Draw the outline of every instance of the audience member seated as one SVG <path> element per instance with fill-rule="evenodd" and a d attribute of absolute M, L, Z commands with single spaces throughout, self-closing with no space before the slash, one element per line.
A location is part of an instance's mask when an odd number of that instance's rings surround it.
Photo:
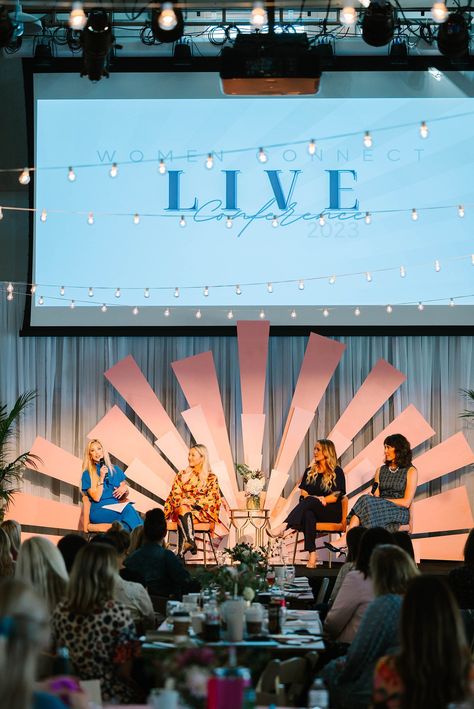
<path fill-rule="evenodd" d="M 360 545 L 360 541 L 365 531 L 366 531 L 364 527 L 358 526 L 351 529 L 346 535 L 347 551 L 346 562 L 341 567 L 339 571 L 333 588 L 328 602 L 329 608 L 333 605 L 345 578 L 349 571 L 355 570 L 356 566 L 356 561 Z"/>
<path fill-rule="evenodd" d="M 166 520 L 163 511 L 159 507 L 146 512 L 144 524 L 144 541 L 141 547 L 125 560 L 125 568 L 141 572 L 145 578 L 146 586 L 151 596 L 160 596 L 171 597 L 180 599 L 183 593 L 193 590 L 193 580 L 181 561 L 171 550 L 164 548 L 163 541 L 167 532 Z"/>
<path fill-rule="evenodd" d="M 66 599 L 59 603 L 52 616 L 53 638 L 57 647 L 67 646 L 71 661 L 78 675 L 82 680 L 97 679 L 101 681 L 102 698 L 105 702 L 132 703 L 140 699 L 140 693 L 131 678 L 132 659 L 138 652 L 138 645 L 133 621 L 129 612 L 114 599 L 114 588 L 117 576 L 117 554 L 112 546 L 98 543 L 88 545 L 79 551 L 73 566 Z"/>
<path fill-rule="evenodd" d="M 12 556 L 10 539 L 5 531 L 0 527 L 0 579 L 8 578 L 14 575 L 15 567 Z"/>
<path fill-rule="evenodd" d="M 46 603 L 50 612 L 52 612 L 60 600 L 64 599 L 68 582 L 68 575 L 63 557 L 58 549 L 47 539 L 43 537 L 32 537 L 22 544 L 18 558 L 15 574 L 17 578 L 31 584 L 38 594 Z"/>
<path fill-rule="evenodd" d="M 66 535 L 58 541 L 57 547 L 62 554 L 68 574 L 70 573 L 77 554 L 87 543 L 86 539 L 79 534 L 70 533 Z"/>
<path fill-rule="evenodd" d="M 87 709 L 88 703 L 76 680 L 71 677 L 65 677 L 48 680 L 42 683 L 41 692 L 39 685 L 35 685 L 38 657 L 40 652 L 48 646 L 50 633 L 49 628 L 49 618 L 45 604 L 28 584 L 14 579 L 9 579 L 0 583 L 0 702 L 4 709 L 73 709 Z M 60 694 L 64 701 L 55 695 Z"/>
<path fill-rule="evenodd" d="M 397 531 L 393 533 L 393 537 L 394 543 L 408 553 L 411 558 L 415 560 L 415 556 L 413 544 L 410 536 L 408 532 L 404 531 Z"/>
<path fill-rule="evenodd" d="M 381 544 L 388 544 L 392 542 L 392 534 L 383 528 L 376 527 L 365 531 L 361 538 L 355 569 L 348 572 L 342 584 L 336 599 L 326 618 L 324 629 L 331 640 L 340 643 L 348 643 L 352 642 L 368 605 L 374 598 L 373 586 L 369 571 L 370 558 L 375 547 Z"/>
<path fill-rule="evenodd" d="M 458 706 L 472 695 L 474 673 L 469 650 L 466 643 L 462 621 L 453 595 L 444 581 L 435 577 L 421 576 L 410 582 L 402 607 L 400 630 L 400 650 L 399 654 L 382 657 L 375 670 L 373 704 L 376 709 L 445 709 L 449 706 Z"/>
<path fill-rule="evenodd" d="M 142 546 L 143 542 L 143 527 L 142 525 L 133 529 L 130 533 L 130 543 L 128 551 L 129 555 L 136 551 L 136 550 Z"/>
<path fill-rule="evenodd" d="M 474 609 L 474 529 L 471 529 L 464 547 L 464 565 L 453 569 L 448 575 L 448 583 L 461 609 Z"/>
<path fill-rule="evenodd" d="M 11 550 L 13 561 L 16 562 L 19 552 L 21 545 L 21 527 L 20 523 L 14 520 L 5 520 L 0 526 L 7 534 L 10 540 L 11 546 Z"/>
<path fill-rule="evenodd" d="M 90 543 L 104 543 L 109 544 L 114 547 L 117 553 L 117 561 L 118 567 L 114 595 L 115 600 L 129 610 L 140 634 L 146 630 L 151 628 L 155 628 L 155 619 L 153 606 L 149 594 L 142 584 L 131 581 L 124 580 L 119 574 L 126 556 L 129 545 L 130 537 L 129 533 L 118 523 L 113 523 L 111 528 L 107 533 L 95 536 Z"/>
<path fill-rule="evenodd" d="M 367 709 L 371 702 L 374 667 L 380 657 L 397 648 L 398 644 L 398 630 L 402 598 L 410 580 L 417 576 L 418 570 L 414 562 L 408 554 L 395 545 L 380 545 L 373 552 L 370 563 L 370 572 L 376 597 L 369 605 L 346 656 L 332 661 L 322 670 L 322 675 L 329 689 L 332 709 Z"/>

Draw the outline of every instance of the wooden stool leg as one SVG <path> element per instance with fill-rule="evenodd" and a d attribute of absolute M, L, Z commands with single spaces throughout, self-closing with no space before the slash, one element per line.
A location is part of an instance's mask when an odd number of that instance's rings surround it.
<path fill-rule="evenodd" d="M 213 545 L 212 540 L 211 534 L 212 533 L 208 532 L 209 541 L 214 558 L 216 565 L 218 566 L 219 564 L 215 549 Z"/>
<path fill-rule="evenodd" d="M 297 550 L 297 545 L 299 536 L 299 532 L 297 530 L 295 536 L 295 541 L 293 555 L 293 566 L 295 563 L 296 556 Z"/>
<path fill-rule="evenodd" d="M 204 562 L 204 566 L 207 567 L 207 548 L 206 532 L 204 532 L 203 535 L 202 540 L 203 538 L 203 552 Z M 208 536 L 209 534 L 209 532 L 207 532 Z"/>

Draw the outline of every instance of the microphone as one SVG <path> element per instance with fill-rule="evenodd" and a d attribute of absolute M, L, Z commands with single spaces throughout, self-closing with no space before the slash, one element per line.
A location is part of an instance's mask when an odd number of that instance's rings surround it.
<path fill-rule="evenodd" d="M 99 471 L 102 466 L 106 465 L 105 460 L 103 457 L 99 460 Z M 106 478 L 107 474 L 107 472 L 105 475 Z"/>
<path fill-rule="evenodd" d="M 371 494 L 374 495 L 379 486 L 379 483 L 375 481 L 374 481 L 371 488 Z"/>

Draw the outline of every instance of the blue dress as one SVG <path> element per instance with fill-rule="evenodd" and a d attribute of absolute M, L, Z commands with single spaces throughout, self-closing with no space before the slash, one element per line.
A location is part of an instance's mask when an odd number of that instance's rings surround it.
<path fill-rule="evenodd" d="M 113 470 L 109 470 L 104 480 L 102 495 L 100 501 L 95 501 L 89 496 L 91 501 L 90 516 L 91 523 L 108 523 L 119 522 L 129 531 L 142 524 L 143 522 L 131 503 L 128 503 L 121 513 L 108 509 L 104 509 L 105 505 L 115 504 L 119 502 L 113 495 L 114 489 L 120 485 L 120 483 L 126 480 L 124 472 L 117 466 L 113 466 Z M 88 470 L 82 473 L 81 488 L 84 494 L 91 488 L 91 478 Z M 99 464 L 97 464 L 97 472 L 99 475 Z"/>

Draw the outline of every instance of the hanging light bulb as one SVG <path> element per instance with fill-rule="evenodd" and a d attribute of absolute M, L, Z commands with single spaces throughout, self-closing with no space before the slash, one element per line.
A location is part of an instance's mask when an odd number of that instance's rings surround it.
<path fill-rule="evenodd" d="M 431 9 L 431 15 L 434 21 L 438 23 L 444 23 L 448 17 L 448 11 L 446 6 L 444 2 L 434 2 L 434 3 Z"/>
<path fill-rule="evenodd" d="M 336 280 L 336 274 L 335 276 L 334 274 L 330 276 L 328 280 L 331 285 L 335 284 Z"/>
<path fill-rule="evenodd" d="M 174 297 L 177 298 L 179 297 L 180 293 L 179 289 L 177 286 L 174 291 Z"/>
<path fill-rule="evenodd" d="M 359 317 L 361 313 L 361 312 L 359 307 L 356 307 L 354 311 L 354 315 L 357 317 Z"/>
<path fill-rule="evenodd" d="M 82 31 L 85 27 L 87 22 L 87 18 L 83 8 L 82 2 L 77 1 L 72 3 L 72 8 L 69 15 L 68 23 L 71 28 L 76 31 Z"/>
<path fill-rule="evenodd" d="M 320 226 L 322 227 L 324 226 L 326 222 L 325 218 L 324 213 L 320 213 L 318 221 Z"/>
<path fill-rule="evenodd" d="M 372 220 L 372 218 L 370 212 L 367 211 L 365 214 L 365 216 L 364 220 L 367 225 L 370 225 Z"/>
<path fill-rule="evenodd" d="M 260 147 L 257 155 L 259 162 L 264 163 L 265 163 L 268 161 L 268 157 L 263 147 Z"/>
<path fill-rule="evenodd" d="M 135 305 L 132 311 L 133 315 L 138 315 L 139 311 L 138 307 L 136 306 Z"/>
<path fill-rule="evenodd" d="M 206 160 L 205 165 L 208 170 L 212 169 L 214 165 L 214 160 L 212 154 L 213 153 L 209 153 Z"/>
<path fill-rule="evenodd" d="M 171 2 L 164 2 L 161 7 L 161 11 L 158 17 L 158 23 L 159 27 L 163 30 L 168 31 L 173 29 L 177 26 L 178 20 L 172 4 Z"/>
<path fill-rule="evenodd" d="M 349 6 L 345 6 L 340 12 L 339 17 L 340 23 L 347 26 L 350 26 L 355 24 L 357 20 L 357 12 L 354 7 Z"/>
<path fill-rule="evenodd" d="M 413 208 L 411 213 L 411 217 L 413 221 L 417 221 L 418 219 L 418 213 L 416 209 L 417 208 Z"/>
<path fill-rule="evenodd" d="M 107 306 L 104 302 L 104 304 L 102 304 L 101 308 L 100 308 L 103 313 L 107 312 Z"/>
<path fill-rule="evenodd" d="M 420 125 L 420 136 L 422 139 L 426 139 L 427 138 L 429 134 L 429 130 L 427 125 L 425 121 L 422 121 Z"/>
<path fill-rule="evenodd" d="M 87 220 L 87 222 L 89 225 L 93 225 L 94 223 L 94 216 L 93 212 L 89 212 Z"/>
<path fill-rule="evenodd" d="M 316 150 L 316 144 L 314 139 L 312 139 L 309 141 L 308 148 L 308 153 L 312 156 L 315 154 Z"/>
<path fill-rule="evenodd" d="M 232 310 L 229 310 L 227 313 L 227 318 L 230 319 L 228 320 L 233 319 L 234 315 Z"/>
<path fill-rule="evenodd" d="M 196 319 L 200 319 L 202 318 L 202 314 L 200 309 L 198 309 L 195 314 Z"/>
<path fill-rule="evenodd" d="M 462 218 L 465 216 L 465 210 L 463 205 L 459 205 L 458 208 L 458 215 L 461 219 Z"/>
<path fill-rule="evenodd" d="M 12 293 L 14 289 L 13 283 L 9 282 L 6 289 L 7 293 Z"/>
<path fill-rule="evenodd" d="M 137 225 L 140 223 L 140 218 L 138 213 L 135 213 L 133 218 L 133 222 L 136 226 Z"/>
<path fill-rule="evenodd" d="M 70 308 L 73 309 L 75 308 L 75 301 L 73 300 L 71 300 L 70 304 Z"/>
<path fill-rule="evenodd" d="M 233 221 L 231 216 L 227 216 L 226 221 L 226 226 L 228 229 L 232 228 L 233 225 Z"/>
<path fill-rule="evenodd" d="M 293 309 L 290 314 L 290 316 L 292 319 L 296 319 L 297 315 L 296 311 L 297 310 Z"/>
<path fill-rule="evenodd" d="M 206 297 L 210 296 L 209 295 L 209 287 L 207 286 L 205 286 L 203 290 L 203 295 Z"/>
<path fill-rule="evenodd" d="M 160 159 L 159 164 L 158 170 L 161 175 L 163 175 L 165 174 L 167 170 L 165 162 L 163 159 Z"/>
<path fill-rule="evenodd" d="M 305 286 L 304 280 L 302 278 L 300 281 L 299 279 L 298 288 L 300 290 L 304 290 Z"/>
<path fill-rule="evenodd" d="M 30 182 L 30 174 L 29 170 L 26 166 L 20 174 L 19 179 L 19 183 L 22 185 L 28 185 Z"/>
<path fill-rule="evenodd" d="M 401 265 L 399 270 L 400 274 L 400 277 L 405 278 L 406 274 L 406 270 L 404 266 L 402 265 Z"/>
<path fill-rule="evenodd" d="M 4 216 L 3 213 L 3 209 L 0 205 L 0 220 L 2 220 Z"/>
<path fill-rule="evenodd" d="M 236 285 L 235 289 L 235 293 L 238 295 L 241 295 L 242 293 L 242 289 L 241 291 L 240 285 Z"/>
<path fill-rule="evenodd" d="M 449 306 L 452 307 L 456 306 L 455 305 L 455 301 L 454 298 L 450 298 L 449 302 Z"/>
<path fill-rule="evenodd" d="M 120 287 L 117 287 L 114 294 L 116 298 L 120 298 L 121 296 L 121 291 Z"/>
<path fill-rule="evenodd" d="M 110 177 L 113 178 L 117 177 L 118 173 L 118 167 L 117 163 L 113 162 L 109 172 Z"/>
<path fill-rule="evenodd" d="M 368 270 L 365 275 L 368 283 L 372 282 L 372 275 Z"/>
<path fill-rule="evenodd" d="M 422 302 L 420 301 L 417 306 L 417 307 L 419 311 L 423 311 L 424 310 L 424 306 Z"/>
<path fill-rule="evenodd" d="M 270 282 L 268 282 L 267 285 L 267 291 L 269 294 L 273 293 L 273 284 Z"/>
<path fill-rule="evenodd" d="M 273 215 L 272 221 L 271 223 L 273 228 L 277 228 L 279 226 L 278 217 L 277 219 L 276 215 Z"/>
<path fill-rule="evenodd" d="M 329 315 L 329 310 L 326 308 L 324 308 L 323 311 L 323 315 L 326 319 Z"/>
<path fill-rule="evenodd" d="M 7 299 L 8 301 L 12 301 L 14 297 L 14 296 L 13 292 L 9 292 L 8 294 L 7 292 Z"/>
<path fill-rule="evenodd" d="M 60 295 L 63 296 L 65 295 L 65 287 L 62 285 L 59 290 Z"/>
<path fill-rule="evenodd" d="M 164 313 L 164 317 L 168 318 L 170 315 L 170 310 L 167 306 L 167 308 L 165 308 Z"/>
<path fill-rule="evenodd" d="M 44 298 L 41 294 L 38 300 L 38 303 L 40 306 L 44 304 Z"/>
<path fill-rule="evenodd" d="M 88 290 L 88 297 L 92 297 L 94 296 L 94 292 L 92 287 L 89 287 Z"/>
<path fill-rule="evenodd" d="M 369 131 L 365 131 L 363 141 L 364 146 L 367 148 L 371 148 L 373 145 L 373 140 L 371 135 Z"/>
<path fill-rule="evenodd" d="M 440 272 L 441 268 L 440 262 L 437 258 L 434 263 L 434 268 L 436 272 Z"/>
<path fill-rule="evenodd" d="M 264 319 L 265 317 L 265 311 L 262 309 L 259 313 L 259 315 L 260 319 Z"/>
<path fill-rule="evenodd" d="M 41 213 L 40 218 L 41 222 L 46 222 L 47 218 L 47 212 L 44 208 Z"/>
<path fill-rule="evenodd" d="M 186 226 L 186 220 L 184 216 L 185 215 L 181 215 L 179 222 L 179 225 L 181 228 L 185 228 Z"/>
<path fill-rule="evenodd" d="M 148 287 L 147 286 L 144 290 L 144 298 L 148 299 L 149 297 L 150 299 L 150 291 Z"/>
<path fill-rule="evenodd" d="M 68 169 L 68 176 L 67 174 L 68 179 L 70 182 L 74 182 L 76 179 L 76 175 L 73 169 L 74 168 L 70 166 Z"/>
<path fill-rule="evenodd" d="M 260 29 L 267 24 L 268 20 L 266 11 L 263 3 L 259 0 L 255 0 L 251 13 L 250 20 L 250 24 L 256 29 Z"/>
<path fill-rule="evenodd" d="M 390 314 L 393 312 L 393 307 L 391 305 L 387 305 L 386 307 L 386 311 L 389 315 Z"/>
<path fill-rule="evenodd" d="M 36 284 L 32 284 L 30 288 L 30 292 L 33 296 L 36 292 L 37 287 Z"/>

